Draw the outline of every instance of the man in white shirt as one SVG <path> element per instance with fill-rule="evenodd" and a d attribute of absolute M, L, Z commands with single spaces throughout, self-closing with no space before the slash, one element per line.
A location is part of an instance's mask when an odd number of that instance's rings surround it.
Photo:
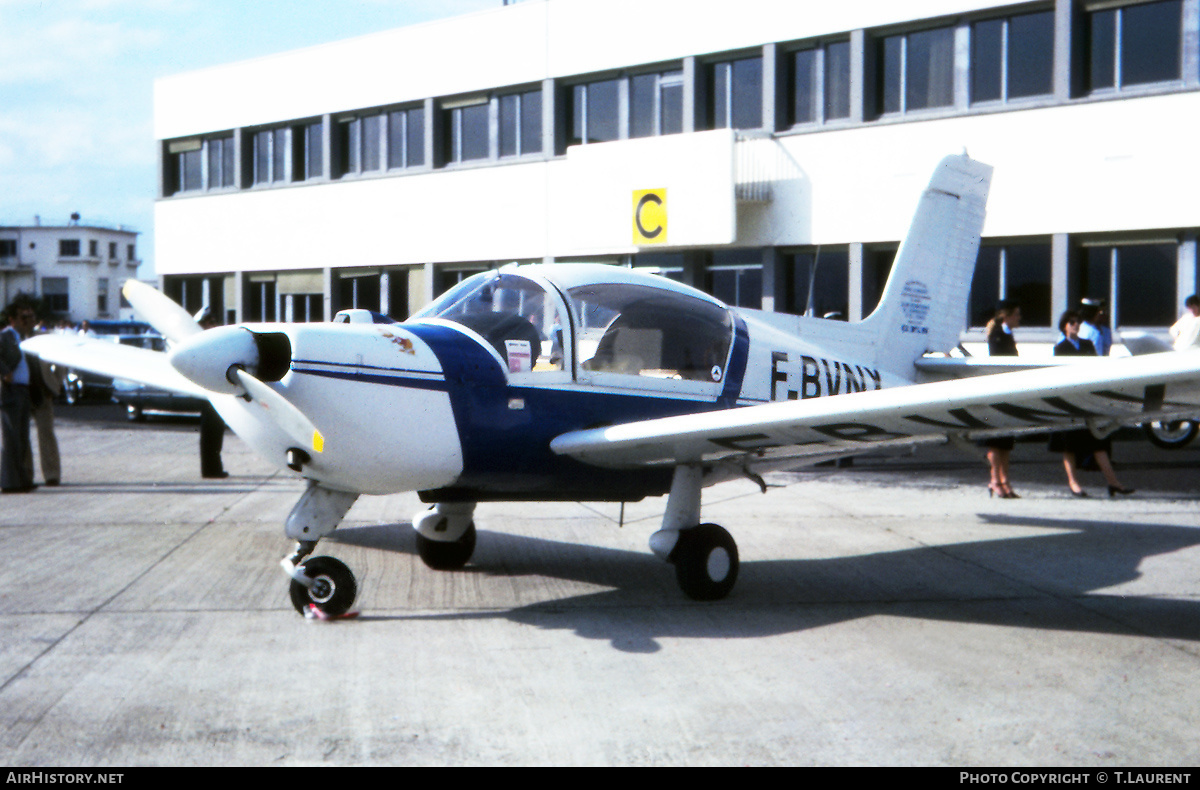
<path fill-rule="evenodd" d="M 1179 320 L 1170 328 L 1169 332 L 1176 350 L 1182 350 L 1200 344 L 1200 295 L 1193 294 L 1185 300 L 1185 311 Z"/>
<path fill-rule="evenodd" d="M 1108 325 L 1107 304 L 1105 300 L 1084 298 L 1079 312 L 1082 320 L 1078 334 L 1079 338 L 1088 340 L 1095 348 L 1098 356 L 1108 356 L 1112 346 L 1112 332 Z"/>

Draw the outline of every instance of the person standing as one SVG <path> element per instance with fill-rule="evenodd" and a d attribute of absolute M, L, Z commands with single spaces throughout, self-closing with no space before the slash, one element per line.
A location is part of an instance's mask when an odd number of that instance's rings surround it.
<path fill-rule="evenodd" d="M 986 328 L 990 356 L 1017 356 L 1018 352 L 1013 332 L 1021 323 L 1021 307 L 1015 301 L 1005 300 L 999 304 L 995 315 Z M 990 470 L 989 496 L 998 496 L 1002 498 L 1021 498 L 1013 490 L 1009 482 L 1009 469 L 1011 453 L 1015 445 L 1014 437 L 998 437 L 984 441 Z"/>
<path fill-rule="evenodd" d="M 200 446 L 201 476 L 208 479 L 221 479 L 229 477 L 229 473 L 224 470 L 221 456 L 226 425 L 210 401 L 206 399 L 201 407 Z M 196 319 L 203 330 L 214 328 L 217 324 L 209 308 L 205 307 Z"/>
<path fill-rule="evenodd" d="M 1112 329 L 1108 326 L 1107 303 L 1104 299 L 1083 299 L 1079 314 L 1081 321 L 1078 337 L 1091 342 L 1098 356 L 1109 356 L 1112 345 Z"/>
<path fill-rule="evenodd" d="M 1184 350 L 1196 345 L 1200 345 L 1200 295 L 1194 294 L 1185 299 L 1185 309 L 1180 319 L 1170 327 L 1169 331 L 1175 350 Z"/>
<path fill-rule="evenodd" d="M 26 493 L 36 489 L 33 479 L 32 451 L 30 441 L 30 425 L 32 409 L 30 390 L 30 364 L 20 347 L 21 340 L 31 335 L 36 320 L 32 303 L 19 297 L 7 309 L 10 325 L 0 332 L 0 445 L 0 493 Z"/>
<path fill-rule="evenodd" d="M 26 359 L 30 369 L 30 391 L 32 407 L 32 418 L 36 426 L 38 453 L 44 481 L 47 486 L 59 486 L 61 479 L 61 464 L 58 445 L 54 427 L 53 401 L 62 393 L 62 380 L 57 367 L 44 362 L 34 355 L 26 354 Z"/>
<path fill-rule="evenodd" d="M 1075 430 L 1050 434 L 1049 451 L 1062 453 L 1069 488 L 1073 496 L 1084 497 L 1089 496 L 1082 488 L 1076 475 L 1077 459 L 1090 454 L 1107 482 L 1110 497 L 1133 494 L 1135 490 L 1124 487 L 1117 478 L 1110 461 L 1111 439 L 1097 439 L 1087 427 Z M 1080 337 L 1081 318 L 1079 312 L 1067 311 L 1060 317 L 1059 328 L 1065 338 L 1054 347 L 1054 356 L 1096 356 L 1096 349 L 1090 341 Z"/>

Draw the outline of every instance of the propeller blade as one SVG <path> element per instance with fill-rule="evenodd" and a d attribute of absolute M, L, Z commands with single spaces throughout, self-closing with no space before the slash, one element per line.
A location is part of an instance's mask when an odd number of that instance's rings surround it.
<path fill-rule="evenodd" d="M 295 440 L 302 449 L 310 449 L 318 453 L 323 452 L 324 437 L 311 421 L 296 407 L 280 394 L 242 369 L 238 368 L 232 371 L 253 402 L 269 412 L 273 422 Z"/>
<path fill-rule="evenodd" d="M 177 342 L 185 338 L 203 331 L 193 318 L 184 308 L 156 289 L 144 283 L 131 279 L 126 282 L 122 289 L 123 294 L 136 311 L 162 335 L 173 342 Z"/>

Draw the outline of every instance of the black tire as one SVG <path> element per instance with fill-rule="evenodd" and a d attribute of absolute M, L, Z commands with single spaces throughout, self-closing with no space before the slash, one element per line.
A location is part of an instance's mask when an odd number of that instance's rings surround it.
<path fill-rule="evenodd" d="M 1172 450 L 1182 448 L 1189 444 L 1196 436 L 1200 428 L 1197 422 L 1188 420 L 1178 421 L 1158 421 L 1144 424 L 1143 429 L 1149 442 L 1161 448 Z"/>
<path fill-rule="evenodd" d="M 465 566 L 472 556 L 476 543 L 476 528 L 472 521 L 464 534 L 455 541 L 437 541 L 425 537 L 418 532 L 416 538 L 418 553 L 424 563 L 430 568 L 436 570 L 458 570 Z"/>
<path fill-rule="evenodd" d="M 293 580 L 290 586 L 290 595 L 293 606 L 299 613 L 304 614 L 309 605 L 314 605 L 327 616 L 336 617 L 346 613 L 353 604 L 357 594 L 357 586 L 353 574 L 345 564 L 335 558 L 326 556 L 319 556 L 308 559 L 299 566 L 314 583 L 311 588 Z"/>
<path fill-rule="evenodd" d="M 706 601 L 718 600 L 727 596 L 736 582 L 739 565 L 738 551 L 734 540 L 726 530 L 715 524 L 703 524 L 693 528 L 680 530 L 678 541 L 669 559 L 675 566 L 677 581 L 684 593 L 693 600 Z"/>

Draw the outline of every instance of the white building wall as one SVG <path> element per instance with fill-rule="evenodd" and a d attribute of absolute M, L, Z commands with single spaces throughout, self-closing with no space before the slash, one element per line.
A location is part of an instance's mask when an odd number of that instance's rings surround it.
<path fill-rule="evenodd" d="M 476 91 L 671 60 L 700 53 L 718 53 L 775 42 L 971 12 L 1004 4 L 986 0 L 859 0 L 845 3 L 826 3 L 813 0 L 739 0 L 527 0 L 513 6 L 406 27 L 238 63 L 163 78 L 155 81 L 155 137 L 160 140 L 207 132 Z"/>
<path fill-rule="evenodd" d="M 157 261 L 160 274 L 502 260 L 636 252 L 630 227 L 632 190 L 676 185 L 670 204 L 670 244 L 650 251 L 728 243 L 751 247 L 896 241 L 903 236 L 918 196 L 940 157 L 964 151 L 996 168 L 985 231 L 988 237 L 1200 226 L 1200 204 L 1185 173 L 1200 173 L 1200 149 L 1189 142 L 1190 127 L 1178 119 L 1200 116 L 1200 94 L 1183 92 L 1139 99 L 1136 114 L 1123 102 L 1099 102 L 920 122 L 872 125 L 823 134 L 783 135 L 766 147 L 774 199 L 764 204 L 743 205 L 737 212 L 736 229 L 729 228 L 733 203 L 732 134 L 718 131 L 572 147 L 565 159 L 434 171 L 416 175 L 362 179 L 159 201 L 156 208 Z"/>
<path fill-rule="evenodd" d="M 163 196 L 156 204 L 157 269 L 163 277 L 224 276 L 230 305 L 239 304 L 247 273 L 321 271 L 327 308 L 346 269 L 373 270 L 383 283 L 404 282 L 412 305 L 445 285 L 438 273 L 511 260 L 618 258 L 634 253 L 687 252 L 684 275 L 699 284 L 705 265 L 733 246 L 757 252 L 721 261 L 762 267 L 763 305 L 777 304 L 793 248 L 840 244 L 849 261 L 849 316 L 867 309 L 880 260 L 869 257 L 901 239 L 923 185 L 940 157 L 964 150 L 996 168 L 984 237 L 1052 249 L 1048 287 L 1054 313 L 1078 298 L 1083 245 L 1172 240 L 1179 252 L 1178 294 L 1194 286 L 1200 205 L 1190 192 L 1200 161 L 1190 130 L 1200 113 L 1200 0 L 1183 0 L 1180 79 L 1087 93 L 1080 63 L 1084 16 L 1099 6 L 1062 0 L 1041 4 L 948 0 L 862 0 L 840 4 L 777 0 L 530 0 L 517 5 L 159 80 L 156 86 L 156 133 L 164 159 Z M 765 130 L 746 133 L 707 131 L 562 148 L 571 85 L 649 70 L 683 70 L 685 128 L 702 128 L 708 62 L 751 55 L 762 56 Z M 1054 10 L 1056 51 L 1050 92 L 1005 104 L 971 104 L 971 24 L 990 17 Z M 874 113 L 876 45 L 884 35 L 954 26 L 954 104 L 900 115 Z M 426 162 L 412 170 L 335 174 L 332 132 L 346 114 L 410 104 L 424 109 Z M 784 131 L 788 48 L 827 36 L 850 40 L 850 119 Z M 250 186 L 251 139 L 259 126 L 279 130 L 305 119 L 323 121 L 325 171 L 307 181 Z M 544 152 L 512 159 L 497 157 L 497 90 L 542 88 Z M 440 150 L 444 101 L 491 94 L 490 158 L 463 164 L 447 163 Z M 234 129 L 241 160 L 237 186 L 170 185 L 181 150 Z M 633 192 L 653 187 L 669 193 L 667 245 L 636 247 L 631 232 Z M 749 178 L 763 182 L 770 197 L 737 200 Z M 1125 265 L 1121 279 L 1127 286 L 1139 272 Z M 411 265 L 407 279 L 385 269 Z M 630 80 L 618 90 L 625 109 Z"/>

